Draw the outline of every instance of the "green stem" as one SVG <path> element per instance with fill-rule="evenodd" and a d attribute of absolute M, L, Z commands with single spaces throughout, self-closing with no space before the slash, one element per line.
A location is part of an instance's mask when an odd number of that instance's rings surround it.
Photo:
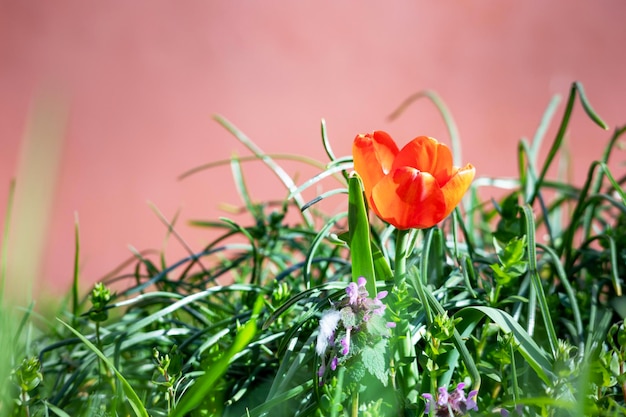
<path fill-rule="evenodd" d="M 95 324 L 95 328 L 96 344 L 99 350 L 102 350 L 102 345 L 100 337 L 100 325 L 98 321 Z"/>
<path fill-rule="evenodd" d="M 29 396 L 27 392 L 27 391 L 22 390 L 21 396 L 22 398 L 22 403 L 24 407 L 24 412 L 26 417 L 30 417 L 29 402 Z"/>
<path fill-rule="evenodd" d="M 415 345 L 412 342 L 412 335 L 407 317 L 402 317 L 396 329 L 398 356 L 400 385 L 402 389 L 403 398 L 405 398 L 407 404 L 414 403 L 417 399 L 417 393 L 416 389 L 418 377 L 418 371 L 416 361 Z M 407 259 L 409 250 L 410 232 L 406 230 L 397 230 L 394 276 L 394 280 L 398 294 L 403 294 L 406 286 L 407 266 Z"/>
<path fill-rule="evenodd" d="M 421 255 L 422 259 L 420 266 L 420 273 L 414 281 L 415 287 L 425 312 L 427 323 L 430 327 L 433 321 L 433 314 L 424 288 L 427 284 L 428 268 L 428 260 L 430 256 L 430 250 L 433 237 L 433 227 L 424 232 L 426 233 Z"/>
<path fill-rule="evenodd" d="M 396 285 L 399 286 L 406 282 L 406 272 L 408 243 L 410 234 L 408 230 L 397 230 L 396 247 L 395 259 L 394 278 Z"/>
<path fill-rule="evenodd" d="M 345 367 L 341 366 L 342 367 L 338 367 L 337 377 L 337 381 L 334 393 L 332 399 L 330 413 L 330 417 L 338 417 L 338 414 L 341 408 L 341 400 L 343 389 L 343 383 L 345 371 Z"/>
<path fill-rule="evenodd" d="M 352 412 L 351 416 L 354 417 L 358 417 L 359 403 L 359 393 L 355 391 L 352 395 Z"/>

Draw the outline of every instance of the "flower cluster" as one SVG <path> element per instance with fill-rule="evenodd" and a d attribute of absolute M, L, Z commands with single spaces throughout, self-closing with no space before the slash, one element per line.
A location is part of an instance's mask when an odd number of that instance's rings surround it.
<path fill-rule="evenodd" d="M 327 368 L 327 353 L 329 353 L 329 368 L 334 371 L 340 363 L 357 354 L 366 346 L 382 346 L 375 343 L 389 336 L 389 328 L 395 327 L 395 323 L 384 321 L 385 306 L 381 300 L 387 295 L 386 291 L 379 292 L 374 298 L 370 298 L 366 286 L 366 278 L 360 277 L 357 283 L 351 282 L 346 289 L 346 297 L 329 309 L 323 312 L 319 322 L 319 329 L 316 346 L 316 352 L 321 358 L 321 364 L 318 375 L 322 378 Z"/>
<path fill-rule="evenodd" d="M 449 393 L 445 387 L 439 387 L 436 402 L 431 394 L 421 394 L 426 401 L 425 415 L 428 415 L 432 409 L 437 417 L 461 416 L 466 414 L 468 410 L 473 410 L 478 411 L 476 400 L 477 390 L 471 390 L 466 398 L 464 390 L 465 383 L 459 383 L 454 391 Z"/>

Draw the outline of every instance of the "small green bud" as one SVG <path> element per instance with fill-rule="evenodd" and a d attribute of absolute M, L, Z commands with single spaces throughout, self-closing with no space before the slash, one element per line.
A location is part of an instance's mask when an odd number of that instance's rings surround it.
<path fill-rule="evenodd" d="M 92 308 L 89 312 L 89 317 L 92 321 L 96 322 L 100 322 L 104 321 L 108 319 L 108 315 L 107 306 L 111 300 L 112 296 L 111 291 L 102 283 L 100 282 L 95 284 L 93 289 L 91 293 L 90 299 L 92 304 Z"/>
<path fill-rule="evenodd" d="M 32 357 L 30 358 L 24 358 L 20 366 L 15 370 L 14 374 L 17 382 L 23 392 L 29 392 L 36 388 L 41 383 L 43 376 L 40 371 L 41 367 L 40 360 L 36 357 Z"/>

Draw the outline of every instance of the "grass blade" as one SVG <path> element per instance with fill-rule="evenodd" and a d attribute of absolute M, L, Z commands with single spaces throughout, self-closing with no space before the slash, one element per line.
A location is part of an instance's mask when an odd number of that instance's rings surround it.
<path fill-rule="evenodd" d="M 72 296 L 72 304 L 73 314 L 72 325 L 76 327 L 77 319 L 80 314 L 79 295 L 79 270 L 80 248 L 79 221 L 78 217 L 78 213 L 75 213 L 75 249 L 73 271 Z"/>
<path fill-rule="evenodd" d="M 496 308 L 483 306 L 471 306 L 463 309 L 455 315 L 460 316 L 469 322 L 477 319 L 471 317 L 467 314 L 476 311 L 488 317 L 505 332 L 512 333 L 519 345 L 520 351 L 526 360 L 544 382 L 550 383 L 552 366 L 549 358 L 544 350 L 540 348 L 528 333 L 516 322 L 514 318 L 504 311 Z"/>
<path fill-rule="evenodd" d="M 451 114 L 443 100 L 439 96 L 438 94 L 431 90 L 424 90 L 413 94 L 403 101 L 397 109 L 388 116 L 388 120 L 394 120 L 402 114 L 412 103 L 421 98 L 428 98 L 436 107 L 443 119 L 445 125 L 448 131 L 451 142 L 453 152 L 453 156 L 455 164 L 460 164 L 461 158 L 461 153 L 460 138 L 456 124 Z"/>
<path fill-rule="evenodd" d="M 532 205 L 539 191 L 540 187 L 544 180 L 548 170 L 559 149 L 561 148 L 573 109 L 577 91 L 585 111 L 590 118 L 599 126 L 606 130 L 607 126 L 592 109 L 587 99 L 581 83 L 575 82 L 572 85 L 564 114 L 555 139 L 549 151 L 534 189 L 528 202 L 531 206 Z"/>
<path fill-rule="evenodd" d="M 256 334 L 257 330 L 257 322 L 258 316 L 264 304 L 263 298 L 260 295 L 256 300 L 254 306 L 251 319 L 242 327 L 235 337 L 233 344 L 224 355 L 211 365 L 211 370 L 207 369 L 204 375 L 197 379 L 195 382 L 183 396 L 172 413 L 171 417 L 182 417 L 200 405 L 214 386 L 226 372 L 232 358 L 241 351 L 252 341 Z"/>
<path fill-rule="evenodd" d="M 260 160 L 268 166 L 272 171 L 281 181 L 291 194 L 298 205 L 298 207 L 302 207 L 305 203 L 301 195 L 294 192 L 297 188 L 293 180 L 281 166 L 277 164 L 269 155 L 265 153 L 244 134 L 225 118 L 219 115 L 215 115 L 214 119 L 234 136 Z M 305 223 L 309 226 L 313 226 L 313 221 L 310 215 L 306 212 L 301 212 Z"/>
<path fill-rule="evenodd" d="M 325 119 L 321 118 L 321 135 L 322 139 L 323 147 L 327 155 L 331 161 L 337 160 L 333 152 L 327 135 L 326 123 Z"/>
<path fill-rule="evenodd" d="M 532 210 L 527 204 L 521 207 L 524 213 L 526 226 L 526 234 L 528 241 L 527 249 L 528 259 L 528 270 L 535 288 L 540 309 L 548 337 L 553 357 L 557 356 L 558 339 L 555 331 L 547 301 L 540 277 L 537 268 L 537 257 L 535 233 L 535 227 Z"/>
<path fill-rule="evenodd" d="M 59 319 L 57 319 L 60 323 L 66 327 L 103 361 L 114 373 L 117 377 L 127 397 L 132 408 L 137 416 L 145 417 L 149 417 L 146 409 L 137 394 L 132 387 L 111 361 L 92 343 L 83 335 L 68 324 Z"/>

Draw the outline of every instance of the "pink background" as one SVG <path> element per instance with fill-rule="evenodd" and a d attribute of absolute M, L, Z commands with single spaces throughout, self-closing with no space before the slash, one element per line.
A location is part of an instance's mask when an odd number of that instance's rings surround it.
<path fill-rule="evenodd" d="M 572 80 L 582 81 L 592 105 L 612 128 L 626 123 L 625 1 L 521 1 L 360 1 L 199 1 L 171 2 L 148 0 L 94 2 L 82 0 L 68 1 L 0 0 L 0 213 L 3 224 L 10 179 L 23 171 L 24 137 L 34 123 L 30 116 L 34 103 L 54 97 L 50 108 L 62 125 L 58 166 L 32 170 L 35 184 L 46 184 L 36 195 L 44 201 L 31 213 L 22 207 L 14 215 L 14 234 L 40 238 L 9 246 L 9 259 L 20 258 L 15 252 L 27 248 L 29 269 L 9 267 L 9 286 L 20 287 L 34 278 L 42 289 L 64 293 L 71 279 L 74 248 L 74 212 L 80 219 L 82 289 L 129 257 L 128 243 L 139 249 L 159 248 L 167 231 L 145 202 L 152 201 L 169 219 L 181 208 L 181 221 L 177 230 L 198 250 L 210 236 L 183 223 L 190 219 L 212 219 L 221 214 L 219 203 L 240 204 L 227 165 L 178 181 L 176 177 L 194 166 L 246 152 L 210 115 L 223 114 L 268 153 L 297 153 L 326 161 L 319 135 L 319 120 L 325 117 L 336 154 L 347 155 L 356 133 L 385 129 L 402 144 L 417 135 L 430 135 L 449 142 L 445 127 L 430 102 L 420 101 L 393 123 L 386 118 L 410 93 L 432 88 L 445 100 L 455 118 L 462 138 L 463 162 L 473 162 L 480 176 L 513 176 L 516 172 L 515 152 L 518 138 L 532 136 L 553 94 L 567 95 Z M 575 182 L 581 183 L 590 161 L 598 158 L 610 134 L 592 125 L 577 104 L 570 136 Z M 286 194 L 264 167 L 250 163 L 245 169 L 254 198 L 281 198 Z M 167 249 L 171 261 L 185 252 L 173 240 Z M 290 173 L 300 172 L 299 184 L 314 172 L 290 165 Z M 16 198 L 25 193 L 18 177 Z M 43 156 L 54 161 L 54 151 Z M 563 113 L 563 99 L 556 118 Z"/>

